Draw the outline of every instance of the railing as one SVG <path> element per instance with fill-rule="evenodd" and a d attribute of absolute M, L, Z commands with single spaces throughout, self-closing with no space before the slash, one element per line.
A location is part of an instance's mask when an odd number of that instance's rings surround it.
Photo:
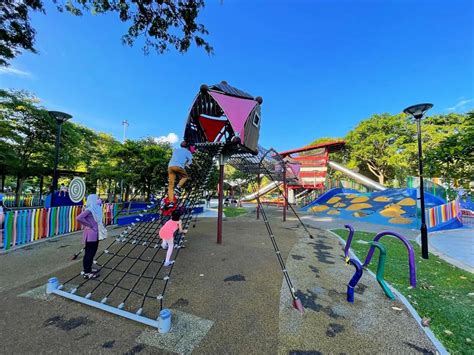
<path fill-rule="evenodd" d="M 426 209 L 425 213 L 427 224 L 427 228 L 430 229 L 440 225 L 449 221 L 455 218 L 461 220 L 461 211 L 460 204 L 458 199 L 455 200 L 442 205 L 436 206 L 432 208 Z"/>
<path fill-rule="evenodd" d="M 6 250 L 16 246 L 26 244 L 42 239 L 81 230 L 82 228 L 80 224 L 76 222 L 76 218 L 83 210 L 84 206 L 63 206 L 63 207 L 28 209 L 6 212 L 4 216 L 3 231 L 0 235 L 0 247 Z M 115 224 L 117 213 L 119 209 L 119 204 L 104 204 L 102 208 L 104 225 Z"/>
<path fill-rule="evenodd" d="M 10 208 L 15 207 L 38 207 L 44 205 L 44 195 L 40 198 L 39 194 L 21 194 L 18 202 L 18 206 L 15 203 L 15 194 L 8 193 L 7 195 L 2 193 L 3 197 L 2 199 L 4 206 Z"/>
<path fill-rule="evenodd" d="M 436 182 L 436 181 L 440 182 L 440 180 L 438 179 L 432 179 L 434 180 L 427 179 L 423 179 L 423 185 L 424 192 L 426 192 L 438 197 L 443 198 L 441 199 L 447 200 L 447 192 L 446 188 Z M 409 176 L 408 178 L 407 176 L 407 188 L 418 188 L 419 186 L 419 177 L 413 177 Z"/>

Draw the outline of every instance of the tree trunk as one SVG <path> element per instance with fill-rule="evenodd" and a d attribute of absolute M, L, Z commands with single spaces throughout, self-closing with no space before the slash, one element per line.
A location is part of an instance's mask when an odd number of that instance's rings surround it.
<path fill-rule="evenodd" d="M 1 192 L 4 192 L 5 182 L 5 178 L 6 178 L 5 174 L 2 174 L 1 179 Z"/>
<path fill-rule="evenodd" d="M 21 175 L 17 175 L 17 180 L 15 194 L 15 206 L 18 207 L 19 207 L 19 204 L 21 195 L 23 180 L 20 176 Z"/>
<path fill-rule="evenodd" d="M 43 191 L 44 180 L 44 176 L 40 176 L 39 193 L 39 197 L 40 201 L 42 199 Z"/>
<path fill-rule="evenodd" d="M 130 189 L 130 185 L 126 185 L 125 192 L 125 197 L 124 201 L 129 201 Z"/>

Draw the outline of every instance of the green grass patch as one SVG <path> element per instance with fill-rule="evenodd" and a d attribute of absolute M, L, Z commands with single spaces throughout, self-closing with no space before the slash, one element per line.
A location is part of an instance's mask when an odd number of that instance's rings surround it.
<path fill-rule="evenodd" d="M 226 217 L 236 217 L 247 213 L 247 209 L 246 208 L 238 207 L 225 207 L 223 210 Z"/>
<path fill-rule="evenodd" d="M 421 317 L 431 318 L 430 328 L 450 353 L 469 354 L 474 354 L 474 294 L 474 275 L 468 272 L 458 268 L 430 253 L 428 260 L 421 258 L 420 246 L 412 241 L 415 252 L 417 279 L 417 287 L 413 289 L 409 287 L 408 253 L 403 244 L 397 239 L 385 236 L 380 240 L 387 250 L 387 259 L 385 269 L 384 279 L 405 296 L 416 310 Z M 367 244 L 358 243 L 358 241 L 371 241 L 376 233 L 356 232 L 352 242 L 351 247 L 360 260 L 364 261 L 369 248 Z M 378 257 L 378 250 L 369 266 L 370 271 L 376 272 Z M 332 230 L 346 241 L 348 234 L 347 230 Z"/>

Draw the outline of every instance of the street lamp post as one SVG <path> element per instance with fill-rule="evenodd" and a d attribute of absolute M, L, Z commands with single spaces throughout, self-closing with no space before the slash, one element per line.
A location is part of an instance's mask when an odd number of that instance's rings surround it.
<path fill-rule="evenodd" d="M 52 188 L 51 203 L 51 207 L 54 207 L 54 193 L 57 189 L 58 179 L 58 175 L 57 171 L 59 159 L 60 142 L 61 130 L 61 125 L 73 117 L 67 113 L 56 111 L 48 111 L 51 116 L 55 119 L 57 124 L 57 128 L 55 148 L 55 155 L 53 175 Z"/>
<path fill-rule="evenodd" d="M 421 120 L 424 115 L 427 111 L 433 107 L 433 104 L 429 103 L 424 103 L 411 106 L 403 110 L 404 113 L 410 115 L 415 118 L 416 123 L 417 127 L 418 151 L 419 171 L 419 183 L 420 197 L 421 219 L 421 229 L 420 227 L 421 237 L 422 256 L 424 259 L 428 259 L 428 233 L 426 224 L 424 196 L 423 179 L 422 147 L 421 132 Z"/>

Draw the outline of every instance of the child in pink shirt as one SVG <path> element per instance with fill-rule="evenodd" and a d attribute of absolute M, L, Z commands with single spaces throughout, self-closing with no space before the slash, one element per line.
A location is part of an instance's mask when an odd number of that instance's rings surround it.
<path fill-rule="evenodd" d="M 176 210 L 171 214 L 171 219 L 166 222 L 159 231 L 159 235 L 162 240 L 162 248 L 167 250 L 166 258 L 164 266 L 168 267 L 174 262 L 170 260 L 173 251 L 174 245 L 174 234 L 178 229 L 180 233 L 186 234 L 188 230 L 183 230 L 181 219 L 180 221 L 181 213 Z"/>

